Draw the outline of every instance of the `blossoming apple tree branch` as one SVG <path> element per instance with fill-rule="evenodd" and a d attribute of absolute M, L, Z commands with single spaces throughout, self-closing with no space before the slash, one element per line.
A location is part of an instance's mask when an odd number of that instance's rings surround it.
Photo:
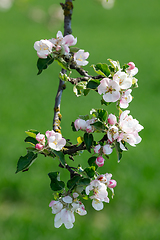
<path fill-rule="evenodd" d="M 34 43 L 34 48 L 37 52 L 38 57 L 37 66 L 39 75 L 53 63 L 53 67 L 57 62 L 62 68 L 59 77 L 60 80 L 57 94 L 55 100 L 53 126 L 53 130 L 47 130 L 44 134 L 36 130 L 30 130 L 26 131 L 27 136 L 24 141 L 29 144 L 26 155 L 19 158 L 17 165 L 16 173 L 27 171 L 40 154 L 58 161 L 58 167 L 59 171 L 50 172 L 48 175 L 51 181 L 50 186 L 53 192 L 53 199 L 49 205 L 55 215 L 54 221 L 54 225 L 57 229 L 63 224 L 68 229 L 72 228 L 75 221 L 74 213 L 81 215 L 87 215 L 83 202 L 91 199 L 93 208 L 98 211 L 104 209 L 104 203 L 110 203 L 108 190 L 112 192 L 112 199 L 114 195 L 114 189 L 117 183 L 112 177 L 111 173 L 100 174 L 98 169 L 107 164 L 107 160 L 112 152 L 116 150 L 118 162 L 122 159 L 123 152 L 128 150 L 128 145 L 135 147 L 142 140 L 139 133 L 144 127 L 134 118 L 130 114 L 130 110 L 126 110 L 133 98 L 131 94 L 133 89 L 138 87 L 138 79 L 134 77 L 138 73 L 138 69 L 132 61 L 120 66 L 119 61 L 108 59 L 107 63 L 96 63 L 91 65 L 97 75 L 91 76 L 84 68 L 88 63 L 89 53 L 77 47 L 72 47 L 77 44 L 77 39 L 71 33 L 71 21 L 73 6 L 71 0 L 66 0 L 64 4 L 61 3 L 64 13 L 64 37 L 61 31 L 57 32 L 56 37 L 49 39 L 43 39 Z M 60 124 L 61 118 L 60 108 L 62 93 L 69 81 L 73 86 L 73 92 L 78 98 L 82 95 L 89 97 L 90 90 L 101 96 L 100 107 L 95 109 L 91 109 L 88 115 L 81 115 L 71 123 L 73 132 L 79 131 L 79 136 L 73 144 L 69 139 L 62 136 Z M 90 157 L 84 161 L 83 166 L 76 159 L 76 155 L 82 155 L 84 151 L 88 151 Z M 70 178 L 65 182 L 60 179 L 61 167 L 70 172 Z M 106 109 L 109 104 L 115 104 L 117 110 L 117 114 L 108 113 Z M 78 78 L 71 77 L 72 71 L 78 72 Z M 95 133 L 100 133 L 99 140 L 95 140 Z M 72 167 L 72 161 L 77 161 L 77 167 Z"/>

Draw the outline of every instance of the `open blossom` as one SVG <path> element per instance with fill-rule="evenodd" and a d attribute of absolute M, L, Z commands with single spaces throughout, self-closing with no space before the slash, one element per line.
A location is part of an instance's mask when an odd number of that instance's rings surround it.
<path fill-rule="evenodd" d="M 76 119 L 74 123 L 75 128 L 78 132 L 78 130 L 87 131 L 85 132 L 90 133 L 94 131 L 94 126 L 90 124 L 93 124 L 96 120 L 96 118 L 91 118 L 93 119 L 89 119 L 85 121 L 86 120 L 80 119 Z"/>
<path fill-rule="evenodd" d="M 43 40 L 37 41 L 34 43 L 34 48 L 37 52 L 37 54 L 39 57 L 40 58 L 47 58 L 48 55 L 52 53 L 52 49 L 54 45 L 49 40 L 45 40 L 41 39 Z"/>
<path fill-rule="evenodd" d="M 64 49 L 64 54 L 67 54 L 65 55 L 69 54 L 70 51 L 69 46 L 72 46 L 76 44 L 77 42 L 77 38 L 74 38 L 73 35 L 70 34 L 65 36 L 64 38 L 63 35 L 61 31 L 58 31 L 56 37 L 57 38 L 53 38 L 49 40 L 52 44 L 53 43 L 56 49 L 56 51 L 60 51 L 63 47 Z"/>
<path fill-rule="evenodd" d="M 113 150 L 112 149 L 110 145 L 111 144 L 107 144 L 103 146 L 103 152 L 106 156 L 107 155 L 111 154 Z"/>
<path fill-rule="evenodd" d="M 73 223 L 75 222 L 75 218 L 74 213 L 75 212 L 82 216 L 87 214 L 87 212 L 85 209 L 84 205 L 79 201 L 75 199 L 73 200 L 71 196 L 67 195 L 58 201 L 51 201 L 49 205 L 52 209 L 52 213 L 55 214 L 56 214 L 54 220 L 54 226 L 57 228 L 59 228 L 63 223 L 67 229 L 69 229 L 73 227 Z M 75 195 L 78 197 L 78 194 Z"/>
<path fill-rule="evenodd" d="M 89 195 L 91 190 L 92 192 L 93 190 L 93 195 L 89 197 L 92 199 L 93 199 L 92 204 L 93 208 L 98 211 L 103 209 L 103 202 L 105 202 L 109 203 L 108 193 L 106 187 L 106 185 L 98 180 L 97 179 L 92 181 L 91 181 L 90 185 L 86 187 L 86 194 Z"/>
<path fill-rule="evenodd" d="M 63 137 L 62 139 L 62 135 L 60 133 L 54 132 L 53 130 L 51 131 L 47 131 L 46 134 L 48 141 L 48 143 L 49 147 L 57 151 L 59 151 L 65 146 L 66 142 L 66 141 Z"/>
<path fill-rule="evenodd" d="M 140 131 L 144 128 L 142 125 L 140 125 L 138 120 L 134 119 L 133 118 L 131 115 L 127 115 L 131 112 L 129 110 L 125 110 L 127 111 L 122 112 L 120 116 L 119 122 L 119 126 L 121 130 L 122 131 L 117 140 L 120 144 L 121 149 L 124 150 L 124 147 L 121 141 L 124 140 L 122 141 L 128 142 L 131 146 L 135 146 L 137 144 L 141 142 L 141 138 L 138 133 Z"/>
<path fill-rule="evenodd" d="M 84 66 L 88 64 L 88 61 L 85 60 L 89 57 L 89 53 L 88 52 L 84 52 L 84 50 L 80 49 L 79 51 L 74 54 L 74 61 L 78 64 L 76 65 L 83 66 Z"/>
<path fill-rule="evenodd" d="M 130 89 L 129 89 L 125 91 L 121 98 L 120 103 L 120 108 L 127 108 L 128 107 L 130 102 L 132 101 L 133 97 L 131 95 L 132 90 Z"/>
<path fill-rule="evenodd" d="M 131 87 L 132 85 L 132 77 L 131 77 L 126 73 L 122 71 L 119 71 L 115 73 L 113 77 L 113 80 L 117 82 L 118 83 L 120 88 L 123 89 L 127 89 Z"/>
<path fill-rule="evenodd" d="M 118 127 L 117 127 L 113 125 L 114 126 L 111 126 L 108 128 L 107 135 L 110 142 L 112 142 L 117 139 L 119 135 L 119 131 Z"/>
<path fill-rule="evenodd" d="M 110 178 L 112 178 L 112 174 L 110 174 L 106 173 L 106 174 L 99 175 L 97 179 L 106 185 L 112 192 L 112 198 L 114 194 L 114 189 L 112 188 L 115 188 L 117 184 L 118 183 L 114 180 Z"/>
<path fill-rule="evenodd" d="M 113 80 L 112 80 L 108 78 L 105 78 L 100 81 L 100 85 L 98 87 L 98 92 L 100 95 L 103 94 L 103 99 L 107 102 L 117 102 L 115 101 L 119 100 L 120 96 L 120 88 L 118 83 Z"/>

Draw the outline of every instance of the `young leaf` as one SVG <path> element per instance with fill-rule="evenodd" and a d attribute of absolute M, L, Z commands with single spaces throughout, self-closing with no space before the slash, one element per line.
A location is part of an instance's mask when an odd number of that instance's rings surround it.
<path fill-rule="evenodd" d="M 90 80 L 87 84 L 86 88 L 91 89 L 98 89 L 96 88 L 100 85 L 100 81 L 98 80 Z"/>
<path fill-rule="evenodd" d="M 38 71 L 37 75 L 41 74 L 44 69 L 47 69 L 50 64 L 53 63 L 54 60 L 55 59 L 50 56 L 49 56 L 45 59 L 39 58 L 37 62 L 37 67 L 39 71 Z"/>
<path fill-rule="evenodd" d="M 95 156 L 91 157 L 88 159 L 88 161 L 89 166 L 94 166 L 95 167 L 95 171 L 98 167 L 97 164 L 95 162 L 97 157 Z"/>
<path fill-rule="evenodd" d="M 98 114 L 98 118 L 103 122 L 105 122 L 107 118 L 107 114 L 108 114 L 106 110 L 102 109 L 99 109 L 97 110 Z"/>
<path fill-rule="evenodd" d="M 39 142 L 36 140 L 36 138 L 28 136 L 27 138 L 26 136 L 26 139 L 24 141 L 33 145 L 35 145 Z"/>
<path fill-rule="evenodd" d="M 93 68 L 96 73 L 105 77 L 108 77 L 110 74 L 110 70 L 107 64 L 105 63 L 101 64 L 103 63 L 99 63 L 95 65 L 92 65 Z"/>
<path fill-rule="evenodd" d="M 81 177 L 80 175 L 75 175 L 74 177 L 69 180 L 68 179 L 67 186 L 69 189 L 73 189 L 77 184 Z"/>
<path fill-rule="evenodd" d="M 97 130 L 101 132 L 102 132 L 107 129 L 106 128 L 106 127 L 102 122 L 98 121 L 99 122 L 96 122 L 90 125 L 93 125 L 96 129 Z"/>
<path fill-rule="evenodd" d="M 17 166 L 16 174 L 17 173 L 21 171 L 23 171 L 29 168 L 30 166 L 37 157 L 37 154 L 34 153 L 30 151 L 24 156 L 21 156 L 18 161 Z"/>
<path fill-rule="evenodd" d="M 48 175 L 51 180 L 50 186 L 53 191 L 58 191 L 62 190 L 65 186 L 65 183 L 63 181 L 59 181 L 58 178 L 59 172 L 50 172 Z"/>
<path fill-rule="evenodd" d="M 93 178 L 95 174 L 95 167 L 94 166 L 88 167 L 83 170 L 87 173 L 88 177 Z"/>
<path fill-rule="evenodd" d="M 88 178 L 81 178 L 78 183 L 79 186 L 88 186 L 90 183 L 90 179 Z"/>
<path fill-rule="evenodd" d="M 93 135 L 88 133 L 85 133 L 84 136 L 84 141 L 86 145 L 87 150 L 90 152 L 91 152 L 91 148 L 93 141 Z"/>
<path fill-rule="evenodd" d="M 120 143 L 116 141 L 115 144 L 116 151 L 117 153 L 118 161 L 119 163 L 122 157 L 122 153 L 123 151 L 120 147 Z"/>
<path fill-rule="evenodd" d="M 53 153 L 58 157 L 60 161 L 63 166 L 65 165 L 65 160 L 63 152 L 59 151 L 53 150 Z"/>

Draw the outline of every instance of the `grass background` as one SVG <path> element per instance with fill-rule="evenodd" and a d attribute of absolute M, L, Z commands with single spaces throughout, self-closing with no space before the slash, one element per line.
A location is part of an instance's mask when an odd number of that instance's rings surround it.
<path fill-rule="evenodd" d="M 0 11 L 1 32 L 0 37 L 0 80 L 1 84 L 0 91 L 1 100 L 0 109 L 0 226 L 0 240 L 43 240 L 80 239 L 97 240 L 102 239 L 117 240 L 143 240 L 160 240 L 160 197 L 159 184 L 160 180 L 159 169 L 159 135 L 160 131 L 159 114 L 160 77 L 159 73 L 160 35 L 160 1 L 136 0 L 132 1 L 116 0 L 114 8 L 110 10 L 105 10 L 97 0 L 75 0 L 72 25 L 73 35 L 79 37 L 77 46 L 90 52 L 89 63 L 105 62 L 108 58 L 119 60 L 121 64 L 133 61 L 139 69 L 138 78 L 139 88 L 133 91 L 134 99 L 130 105 L 131 114 L 141 122 L 145 129 L 140 133 L 143 140 L 136 148 L 130 147 L 128 152 L 124 154 L 123 158 L 118 165 L 115 152 L 105 163 L 103 172 L 113 172 L 113 177 L 119 183 L 115 190 L 115 197 L 105 207 L 103 211 L 97 212 L 91 207 L 89 201 L 85 203 L 88 214 L 84 217 L 77 215 L 73 230 L 66 230 L 64 226 L 56 230 L 53 225 L 54 218 L 48 205 L 52 197 L 52 192 L 49 186 L 48 172 L 58 170 L 56 161 L 40 156 L 29 171 L 15 175 L 16 164 L 20 156 L 26 153 L 24 140 L 25 136 L 24 130 L 37 129 L 42 133 L 52 128 L 52 124 L 54 100 L 58 85 L 57 78 L 60 68 L 53 64 L 39 76 L 36 75 L 37 71 L 36 66 L 37 56 L 33 46 L 36 40 L 55 37 L 58 30 L 63 31 L 63 23 L 48 14 L 58 6 L 59 0 L 33 0 L 27 1 L 17 0 L 9 11 Z M 96 93 L 91 93 L 86 97 L 77 98 L 72 91 L 72 86 L 67 83 L 67 89 L 63 92 L 61 111 L 63 116 L 61 125 L 63 136 L 73 140 L 78 136 L 71 132 L 70 123 L 82 114 L 88 114 L 91 108 L 100 107 L 99 99 Z M 84 154 L 79 159 L 84 165 L 88 156 Z M 62 171 L 62 178 L 67 178 L 66 173 Z M 86 69 L 92 73 L 92 69 L 88 65 Z M 114 106 L 109 109 L 115 111 Z"/>

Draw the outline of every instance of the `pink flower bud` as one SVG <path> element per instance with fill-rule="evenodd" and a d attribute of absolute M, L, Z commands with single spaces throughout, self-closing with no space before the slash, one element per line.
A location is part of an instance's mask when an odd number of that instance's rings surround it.
<path fill-rule="evenodd" d="M 117 183 L 115 180 L 110 180 L 108 184 L 109 189 L 110 188 L 112 188 L 116 187 Z"/>
<path fill-rule="evenodd" d="M 44 146 L 41 144 L 37 143 L 35 146 L 36 149 L 41 150 L 42 150 Z"/>
<path fill-rule="evenodd" d="M 115 125 L 117 123 L 117 119 L 115 115 L 111 114 L 109 114 L 108 119 L 108 123 L 112 125 Z"/>
<path fill-rule="evenodd" d="M 101 145 L 99 144 L 95 146 L 94 151 L 96 153 L 100 153 L 101 147 Z"/>
<path fill-rule="evenodd" d="M 130 65 L 129 66 L 128 70 L 133 70 L 135 68 L 135 64 L 132 62 L 130 62 L 126 65 Z"/>
<path fill-rule="evenodd" d="M 102 167 L 104 164 L 104 158 L 102 156 L 98 156 L 100 157 L 97 157 L 95 163 L 96 163 L 98 167 Z"/>

